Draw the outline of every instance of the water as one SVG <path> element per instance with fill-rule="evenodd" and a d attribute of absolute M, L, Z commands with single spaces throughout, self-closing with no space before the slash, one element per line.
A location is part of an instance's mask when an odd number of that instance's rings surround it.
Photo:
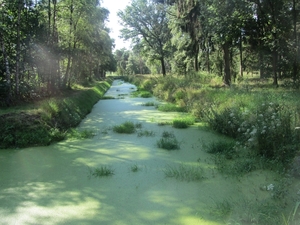
<path fill-rule="evenodd" d="M 273 182 L 274 176 L 268 172 L 258 171 L 237 179 L 220 175 L 216 170 L 210 155 L 203 151 L 201 143 L 205 143 L 222 138 L 195 125 L 187 129 L 180 130 L 167 126 L 158 126 L 158 122 L 170 121 L 180 113 L 161 113 L 154 108 L 141 105 L 156 99 L 130 98 L 128 93 L 135 90 L 135 86 L 116 80 L 106 95 L 118 98 L 99 101 L 94 107 L 92 111 L 80 124 L 79 129 L 93 129 L 96 133 L 95 138 L 84 140 L 69 140 L 45 147 L 28 148 L 19 150 L 0 150 L 0 224 L 71 224 L 131 225 L 156 224 L 182 225 L 209 224 L 223 224 L 238 217 L 241 213 L 241 207 L 249 202 L 257 202 L 271 195 L 265 191 L 260 191 L 259 186 Z M 165 177 L 164 170 L 170 167 L 179 165 L 200 166 L 204 169 L 205 180 L 188 182 Z M 111 128 L 126 121 L 130 121 L 142 124 L 142 129 L 154 132 L 156 136 L 146 137 L 139 137 L 135 134 L 118 134 L 113 132 Z M 168 151 L 157 148 L 156 141 L 160 138 L 163 131 L 173 132 L 176 137 L 181 144 L 180 150 Z M 95 177 L 91 175 L 91 171 L 102 166 L 106 166 L 114 171 L 114 175 L 109 177 Z M 220 218 L 223 211 L 215 207 L 221 202 L 228 202 L 233 203 L 232 213 Z M 135 167 L 139 168 L 135 173 L 131 170 Z"/>

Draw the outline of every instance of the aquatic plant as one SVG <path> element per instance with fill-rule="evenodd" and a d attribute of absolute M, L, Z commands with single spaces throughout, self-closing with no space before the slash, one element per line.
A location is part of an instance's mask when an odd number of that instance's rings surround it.
<path fill-rule="evenodd" d="M 171 103 L 166 103 L 168 104 L 164 104 L 158 105 L 158 108 L 156 108 L 160 111 L 167 112 L 185 112 L 187 111 L 185 107 L 180 107 L 176 105 Z"/>
<path fill-rule="evenodd" d="M 222 201 L 220 201 L 214 202 L 214 206 L 209 210 L 211 211 L 210 213 L 219 219 L 223 219 L 223 220 L 230 215 L 233 209 L 232 202 L 226 199 Z"/>
<path fill-rule="evenodd" d="M 172 121 L 173 127 L 178 128 L 188 128 L 189 126 L 194 124 L 195 122 L 195 118 L 191 116 L 184 116 L 186 117 L 176 118 Z"/>
<path fill-rule="evenodd" d="M 162 138 L 160 138 L 157 142 L 157 146 L 160 148 L 168 150 L 175 150 L 180 149 L 180 145 L 174 134 L 170 132 L 164 131 L 162 134 Z"/>
<path fill-rule="evenodd" d="M 117 133 L 122 133 L 131 134 L 135 132 L 137 128 L 138 130 L 140 127 L 141 129 L 142 125 L 143 124 L 139 123 L 134 124 L 134 123 L 130 121 L 127 121 L 125 122 L 120 125 L 113 126 L 113 131 Z"/>
<path fill-rule="evenodd" d="M 67 134 L 67 138 L 72 139 L 86 139 L 93 138 L 96 134 L 97 133 L 93 130 L 89 129 L 80 130 L 72 128 L 68 130 Z"/>
<path fill-rule="evenodd" d="M 130 170 L 133 172 L 137 172 L 141 169 L 136 165 L 138 164 L 135 164 L 131 166 Z"/>
<path fill-rule="evenodd" d="M 143 103 L 142 106 L 156 106 L 156 103 L 154 102 L 145 102 L 147 103 Z"/>
<path fill-rule="evenodd" d="M 166 177 L 175 178 L 184 181 L 200 181 L 204 179 L 205 178 L 204 174 L 204 170 L 199 166 L 192 166 L 181 164 L 178 166 L 170 166 L 166 167 L 163 171 Z"/>
<path fill-rule="evenodd" d="M 208 144 L 202 144 L 202 146 L 207 153 L 214 154 L 220 154 L 224 155 L 226 159 L 231 159 L 236 155 L 235 146 L 235 142 L 233 141 L 226 141 L 222 140 L 220 141 L 212 142 Z"/>
<path fill-rule="evenodd" d="M 89 177 L 93 176 L 94 177 L 99 177 L 110 176 L 114 175 L 114 170 L 106 166 L 100 166 L 102 167 L 92 168 L 94 169 L 88 168 L 89 170 Z"/>
<path fill-rule="evenodd" d="M 145 130 L 140 130 L 137 134 L 138 137 L 144 137 L 142 136 L 150 137 L 155 136 L 155 133 L 153 131 Z"/>

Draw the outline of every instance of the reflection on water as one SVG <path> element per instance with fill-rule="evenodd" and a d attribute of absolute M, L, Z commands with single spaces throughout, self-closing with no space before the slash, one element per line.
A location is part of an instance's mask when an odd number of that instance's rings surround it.
<path fill-rule="evenodd" d="M 251 201 L 267 197 L 268 193 L 259 191 L 258 184 L 270 182 L 272 175 L 264 172 L 257 172 L 240 179 L 227 178 L 217 173 L 210 157 L 201 147 L 201 142 L 215 140 L 221 137 L 200 129 L 196 126 L 183 130 L 177 130 L 169 126 L 157 126 L 158 122 L 170 121 L 181 114 L 159 112 L 153 107 L 146 107 L 141 104 L 156 99 L 131 98 L 129 93 L 137 88 L 133 85 L 116 80 L 106 95 L 117 99 L 101 100 L 95 105 L 92 111 L 80 124 L 80 129 L 94 129 L 97 133 L 93 139 L 65 141 L 46 147 L 29 148 L 20 150 L 4 150 L 0 152 L 0 224 L 105 224 L 109 225 L 156 224 L 192 224 L 223 224 L 230 220 L 230 214 L 225 218 L 220 219 L 212 212 L 216 202 L 227 200 L 234 202 Z M 196 166 L 200 166 L 204 169 L 206 178 L 199 182 L 187 182 L 166 178 L 163 170 L 170 165 L 178 165 L 182 163 Z M 155 136 L 145 137 L 139 137 L 135 134 L 117 134 L 112 131 L 111 127 L 126 121 L 140 122 L 143 129 L 155 132 Z M 181 144 L 181 149 L 177 151 L 165 151 L 156 147 L 156 142 L 164 131 L 173 132 Z M 89 169 L 104 166 L 113 167 L 115 175 L 110 177 L 95 178 L 89 176 Z M 132 172 L 130 168 L 135 165 L 140 169 L 136 172 Z"/>

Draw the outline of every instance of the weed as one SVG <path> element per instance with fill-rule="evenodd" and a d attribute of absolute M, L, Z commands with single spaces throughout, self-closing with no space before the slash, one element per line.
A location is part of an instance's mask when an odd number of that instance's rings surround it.
<path fill-rule="evenodd" d="M 98 168 L 92 168 L 94 169 L 88 168 L 89 170 L 89 179 L 91 176 L 95 177 L 99 177 L 110 176 L 114 175 L 114 170 L 106 166 L 102 166 Z"/>
<path fill-rule="evenodd" d="M 204 179 L 205 178 L 203 169 L 201 167 L 197 166 L 187 166 L 189 165 L 180 164 L 180 165 L 176 167 L 168 166 L 168 167 L 164 169 L 165 176 L 167 177 L 174 178 L 184 181 L 200 181 Z"/>
<path fill-rule="evenodd" d="M 227 215 L 228 217 L 232 211 L 232 205 L 229 200 L 222 200 L 224 201 L 215 202 L 214 208 L 213 206 L 211 209 L 211 214 L 212 214 L 216 217 L 220 219 L 226 219 Z"/>
<path fill-rule="evenodd" d="M 283 224 L 286 225 L 295 225 L 299 223 L 299 220 L 297 223 L 296 219 L 297 221 L 297 218 L 295 218 L 297 212 L 300 205 L 300 201 L 297 201 L 293 210 L 286 219 L 286 216 L 282 213 L 283 220 Z"/>
<path fill-rule="evenodd" d="M 123 123 L 124 124 L 114 126 L 113 129 L 114 132 L 118 133 L 122 133 L 131 134 L 135 132 L 137 128 L 141 128 L 143 126 L 139 123 L 135 124 L 133 122 L 127 121 Z"/>
<path fill-rule="evenodd" d="M 141 91 L 140 97 L 144 98 L 148 98 L 152 97 L 152 94 L 151 93 L 147 91 L 143 91 L 142 93 Z"/>
<path fill-rule="evenodd" d="M 148 98 L 152 97 L 152 94 L 148 91 L 141 89 L 143 90 L 139 90 L 131 92 L 131 96 L 133 97 L 137 97 Z"/>
<path fill-rule="evenodd" d="M 160 148 L 168 150 L 173 150 L 180 149 L 180 145 L 176 138 L 174 134 L 166 131 L 165 130 L 162 134 L 162 138 L 157 141 L 157 146 Z"/>
<path fill-rule="evenodd" d="M 143 103 L 142 106 L 156 106 L 156 103 L 154 102 L 145 102 L 147 103 Z"/>
<path fill-rule="evenodd" d="M 173 123 L 169 122 L 163 121 L 162 122 L 158 122 L 158 126 L 161 126 L 170 125 Z"/>
<path fill-rule="evenodd" d="M 203 144 L 203 148 L 205 149 L 207 153 L 214 154 L 220 154 L 224 155 L 226 159 L 232 159 L 236 154 L 236 152 L 234 148 L 235 147 L 235 143 L 232 141 L 218 141 L 216 142 L 211 142 L 211 143 L 207 145 Z"/>
<path fill-rule="evenodd" d="M 88 130 L 86 129 L 81 131 L 77 129 L 72 128 L 70 129 L 69 130 L 67 134 L 67 138 L 72 139 L 86 139 L 93 138 L 95 135 L 95 131 L 93 130 Z"/>
<path fill-rule="evenodd" d="M 142 136 L 150 137 L 155 136 L 155 133 L 152 131 L 144 130 L 142 130 L 138 132 L 137 135 L 139 137 L 144 137 Z"/>
<path fill-rule="evenodd" d="M 185 107 L 179 107 L 173 104 L 169 103 L 165 104 L 163 104 L 158 106 L 158 110 L 160 111 L 167 112 L 185 112 L 187 111 Z"/>
<path fill-rule="evenodd" d="M 195 123 L 195 118 L 194 118 L 190 116 L 186 116 L 188 117 L 178 118 L 174 119 L 173 122 L 173 127 L 178 128 L 186 128 Z"/>
<path fill-rule="evenodd" d="M 132 168 L 130 168 L 132 172 L 137 172 L 141 169 L 135 164 L 130 167 Z"/>

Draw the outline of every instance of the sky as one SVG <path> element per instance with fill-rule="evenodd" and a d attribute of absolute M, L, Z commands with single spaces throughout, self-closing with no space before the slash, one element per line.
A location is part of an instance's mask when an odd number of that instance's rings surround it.
<path fill-rule="evenodd" d="M 110 35 L 114 40 L 115 38 L 115 50 L 118 49 L 125 48 L 129 48 L 130 44 L 130 42 L 126 42 L 120 38 L 119 39 L 120 33 L 120 29 L 122 29 L 122 28 L 118 21 L 119 21 L 119 19 L 117 15 L 117 12 L 120 10 L 124 10 L 126 6 L 130 4 L 131 0 L 102 0 L 101 5 L 101 7 L 103 7 L 109 10 L 110 11 L 109 20 L 108 24 L 107 25 L 111 30 Z"/>

